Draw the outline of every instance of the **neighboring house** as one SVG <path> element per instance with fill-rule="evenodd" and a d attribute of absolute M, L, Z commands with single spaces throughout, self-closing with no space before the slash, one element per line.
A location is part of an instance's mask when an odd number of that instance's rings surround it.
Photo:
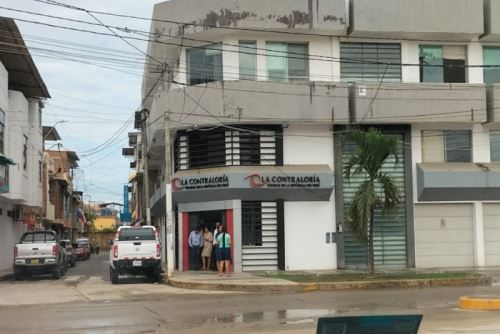
<path fill-rule="evenodd" d="M 366 250 L 350 233 L 344 213 L 362 178 L 344 179 L 342 173 L 345 162 L 354 148 L 342 138 L 347 126 L 376 127 L 400 140 L 399 158 L 387 164 L 383 170 L 397 180 L 403 200 L 394 212 L 375 215 L 375 262 L 380 268 L 500 266 L 500 93 L 500 24 L 500 0 L 348 0 L 274 1 L 271 8 L 268 1 L 218 0 L 172 0 L 155 5 L 151 30 L 162 43 L 149 43 L 148 54 L 159 62 L 148 59 L 143 89 L 146 111 L 137 113 L 136 126 L 143 136 L 124 152 L 135 153 L 135 166 L 140 174 L 148 176 L 141 189 L 132 183 L 133 199 L 143 190 L 147 199 L 142 205 L 151 207 L 152 221 L 165 232 L 165 159 L 172 169 L 172 200 L 175 213 L 175 256 L 177 270 L 188 270 L 190 266 L 186 242 L 189 232 L 199 224 L 211 227 L 217 222 L 226 224 L 234 238 L 233 259 L 236 271 L 257 270 L 311 270 L 364 267 L 367 261 Z M 165 158 L 165 115 L 167 119 L 171 155 Z M 191 22 L 182 27 L 172 21 Z"/>
<path fill-rule="evenodd" d="M 31 57 L 19 31 L 14 21 L 6 18 L 0 18 L 0 29 L 5 33 L 0 36 L 0 41 L 3 45 L 0 54 L 0 228 L 0 270 L 12 268 L 13 249 L 24 231 L 38 227 L 40 222 L 42 206 L 42 164 L 43 158 L 42 113 L 45 99 L 50 98 L 49 93 Z"/>
<path fill-rule="evenodd" d="M 94 229 L 95 232 L 99 232 L 106 231 L 115 230 L 118 224 L 118 218 L 115 216 L 96 216 L 93 223 Z"/>
<path fill-rule="evenodd" d="M 45 228 L 54 230 L 63 238 L 72 238 L 76 232 L 81 231 L 76 213 L 77 208 L 80 206 L 81 200 L 78 196 L 80 192 L 75 193 L 73 189 L 73 170 L 79 166 L 77 162 L 79 159 L 76 153 L 72 151 L 58 150 L 45 150 L 45 176 L 47 180 L 43 198 L 47 201 L 47 210 L 43 219 L 43 224 Z"/>

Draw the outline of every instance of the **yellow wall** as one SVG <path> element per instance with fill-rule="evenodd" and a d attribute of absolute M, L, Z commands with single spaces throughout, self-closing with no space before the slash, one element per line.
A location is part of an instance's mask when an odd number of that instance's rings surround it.
<path fill-rule="evenodd" d="M 94 227 L 96 231 L 100 231 L 104 229 L 114 229 L 116 226 L 117 222 L 117 218 L 113 216 L 96 216 L 94 220 Z"/>

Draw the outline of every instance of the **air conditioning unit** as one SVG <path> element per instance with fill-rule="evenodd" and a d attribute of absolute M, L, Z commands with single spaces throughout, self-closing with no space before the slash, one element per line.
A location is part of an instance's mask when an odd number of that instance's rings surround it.
<path fill-rule="evenodd" d="M 22 221 L 23 219 L 23 212 L 22 208 L 23 207 L 17 206 L 13 209 L 12 214 L 12 219 L 15 221 Z"/>

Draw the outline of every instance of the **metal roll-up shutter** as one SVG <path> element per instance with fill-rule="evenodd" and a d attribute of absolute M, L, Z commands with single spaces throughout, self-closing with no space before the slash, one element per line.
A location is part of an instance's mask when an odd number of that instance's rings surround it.
<path fill-rule="evenodd" d="M 375 266 L 384 266 L 405 267 L 407 262 L 406 217 L 405 178 L 404 163 L 403 136 L 396 136 L 401 140 L 397 155 L 397 163 L 395 158 L 391 157 L 382 168 L 382 172 L 386 173 L 394 179 L 400 191 L 401 197 L 401 201 L 397 208 L 384 214 L 381 209 L 376 210 L 374 216 L 374 244 Z M 367 266 L 367 249 L 366 245 L 358 240 L 349 230 L 349 225 L 347 222 L 347 210 L 359 186 L 366 178 L 362 175 L 354 175 L 348 182 L 344 177 L 343 184 L 345 223 L 344 236 L 344 243 L 345 263 L 347 267 L 363 267 Z M 355 146 L 351 143 L 343 143 L 342 154 L 342 161 L 344 167 L 350 156 L 355 150 Z M 380 194 L 383 190 L 379 188 Z"/>

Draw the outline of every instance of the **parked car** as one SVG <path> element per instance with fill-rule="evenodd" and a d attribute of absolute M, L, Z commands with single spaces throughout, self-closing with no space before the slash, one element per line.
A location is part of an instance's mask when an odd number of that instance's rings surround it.
<path fill-rule="evenodd" d="M 69 267 L 75 267 L 76 265 L 77 256 L 75 251 L 70 240 L 66 239 L 65 240 L 61 240 L 61 246 L 65 249 L 66 253 L 67 261 Z"/>
<path fill-rule="evenodd" d="M 156 282 L 161 281 L 161 246 L 157 232 L 153 226 L 132 227 L 128 226 L 121 226 L 118 230 L 114 240 L 112 250 L 110 253 L 110 279 L 113 284 L 119 283 L 119 276 L 124 274 L 135 275 L 145 275 L 151 278 Z"/>
<path fill-rule="evenodd" d="M 20 280 L 25 277 L 29 277 L 34 274 L 52 274 L 53 279 L 58 279 L 66 273 L 67 269 L 65 252 L 62 247 L 54 231 L 33 231 L 24 233 L 21 238 L 19 243 L 15 245 L 14 252 L 14 274 L 16 280 Z"/>
<path fill-rule="evenodd" d="M 73 247 L 75 250 L 76 255 L 78 260 L 82 259 L 83 260 L 88 260 L 90 257 L 90 253 L 91 255 L 89 240 L 85 238 L 81 238 L 83 239 L 77 239 L 74 244 Z"/>

